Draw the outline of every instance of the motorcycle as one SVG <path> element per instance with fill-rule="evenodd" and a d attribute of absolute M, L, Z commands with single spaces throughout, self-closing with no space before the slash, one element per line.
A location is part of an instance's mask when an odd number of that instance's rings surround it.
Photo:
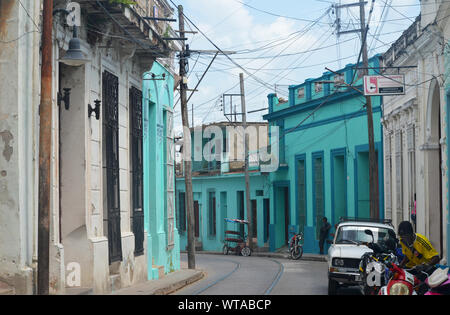
<path fill-rule="evenodd" d="M 372 236 L 372 242 L 364 244 L 373 251 L 365 253 L 361 258 L 359 268 L 361 276 L 361 282 L 360 286 L 361 290 L 364 295 L 377 295 L 382 287 L 383 287 L 388 283 L 390 276 L 389 268 L 387 267 L 389 264 L 398 263 L 398 258 L 395 252 L 397 245 L 393 239 L 383 246 L 374 242 L 373 234 L 370 230 L 366 230 L 365 233 L 370 236 Z"/>
<path fill-rule="evenodd" d="M 290 241 L 289 242 L 289 253 L 291 258 L 295 260 L 297 260 L 301 258 L 303 254 L 303 244 L 302 246 L 301 242 L 303 239 L 303 233 L 298 233 L 300 234 L 294 234 Z"/>
<path fill-rule="evenodd" d="M 429 290 L 429 286 L 427 282 L 428 277 L 433 274 L 436 269 L 436 266 L 427 266 L 420 268 L 416 267 L 411 269 L 401 269 L 398 265 L 394 263 L 389 266 L 392 276 L 389 281 L 387 285 L 383 287 L 380 291 L 380 295 L 424 295 Z"/>
<path fill-rule="evenodd" d="M 420 284 L 419 279 L 407 270 L 401 268 L 394 263 L 390 264 L 390 272 L 392 273 L 392 277 L 389 280 L 386 286 L 383 286 L 379 292 L 379 295 L 417 295 L 416 289 Z"/>
<path fill-rule="evenodd" d="M 440 266 L 440 265 L 436 267 L 438 267 L 425 281 L 429 288 L 428 292 L 425 293 L 425 295 L 450 295 L 450 281 L 449 266 Z"/>

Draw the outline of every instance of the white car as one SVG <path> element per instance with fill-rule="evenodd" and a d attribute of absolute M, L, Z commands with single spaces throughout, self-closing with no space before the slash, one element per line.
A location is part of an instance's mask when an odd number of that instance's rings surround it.
<path fill-rule="evenodd" d="M 371 230 L 374 238 L 373 242 L 381 244 L 390 239 L 395 238 L 395 232 L 393 227 L 387 220 L 382 223 L 358 220 L 343 220 L 337 227 L 333 242 L 328 251 L 327 259 L 328 265 L 328 291 L 329 295 L 335 295 L 339 286 L 353 286 L 361 284 L 361 275 L 359 269 L 362 254 L 373 251 L 361 243 L 372 243 L 372 236 L 366 234 L 365 230 Z"/>

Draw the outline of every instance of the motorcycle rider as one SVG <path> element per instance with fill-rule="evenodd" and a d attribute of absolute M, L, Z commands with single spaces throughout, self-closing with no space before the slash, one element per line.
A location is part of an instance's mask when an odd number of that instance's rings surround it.
<path fill-rule="evenodd" d="M 438 253 L 431 244 L 429 240 L 424 236 L 414 232 L 412 224 L 408 221 L 404 221 L 399 224 L 398 233 L 400 239 L 400 243 L 402 247 L 402 251 L 405 257 L 400 264 L 400 268 L 414 268 L 418 271 L 424 270 L 426 268 L 438 264 L 440 260 L 440 257 Z"/>

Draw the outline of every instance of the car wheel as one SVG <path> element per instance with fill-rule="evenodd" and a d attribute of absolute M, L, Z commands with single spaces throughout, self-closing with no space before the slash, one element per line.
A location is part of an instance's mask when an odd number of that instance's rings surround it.
<path fill-rule="evenodd" d="M 336 295 L 337 293 L 338 286 L 338 282 L 334 280 L 330 279 L 329 278 L 328 285 L 328 295 Z"/>
<path fill-rule="evenodd" d="M 229 251 L 229 247 L 226 245 L 224 245 L 223 248 L 223 253 L 224 255 L 228 255 Z"/>

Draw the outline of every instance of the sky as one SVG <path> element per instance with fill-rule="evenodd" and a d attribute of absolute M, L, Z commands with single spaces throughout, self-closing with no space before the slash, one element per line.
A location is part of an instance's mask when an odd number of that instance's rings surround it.
<path fill-rule="evenodd" d="M 210 40 L 200 33 L 186 35 L 191 50 L 217 50 L 215 45 L 223 51 L 234 52 L 227 56 L 219 55 L 189 102 L 189 120 L 192 125 L 192 105 L 194 109 L 194 122 L 196 126 L 213 122 L 226 121 L 220 101 L 223 94 L 239 94 L 239 74 L 244 73 L 245 90 L 247 111 L 263 109 L 268 108 L 267 95 L 273 92 L 287 100 L 289 86 L 303 83 L 306 79 L 319 77 L 326 71 L 325 67 L 338 70 L 357 61 L 361 43 L 359 33 L 337 35 L 336 13 L 340 13 L 341 31 L 359 29 L 359 7 L 347 8 L 338 11 L 333 8 L 333 4 L 344 4 L 357 2 L 357 0 L 280 0 L 276 1 L 264 0 L 172 0 L 175 5 L 183 5 L 185 14 L 192 23 L 186 20 L 186 30 L 197 31 L 196 27 L 202 31 Z M 370 14 L 373 0 L 368 0 L 365 7 L 366 21 L 369 25 L 368 47 L 370 56 L 387 51 L 392 43 L 409 27 L 420 13 L 420 0 L 374 0 L 372 14 Z M 193 53 L 189 61 L 189 88 L 194 88 L 214 56 L 210 54 L 197 54 Z M 175 132 L 180 135 L 182 128 L 179 101 L 175 108 Z M 267 109 L 259 112 L 248 114 L 247 121 L 262 121 Z M 234 98 L 233 103 L 237 105 L 240 113 L 240 98 Z M 178 21 L 172 25 L 174 29 L 178 29 Z M 229 113 L 229 97 L 225 104 Z M 180 96 L 175 95 L 176 102 Z"/>

